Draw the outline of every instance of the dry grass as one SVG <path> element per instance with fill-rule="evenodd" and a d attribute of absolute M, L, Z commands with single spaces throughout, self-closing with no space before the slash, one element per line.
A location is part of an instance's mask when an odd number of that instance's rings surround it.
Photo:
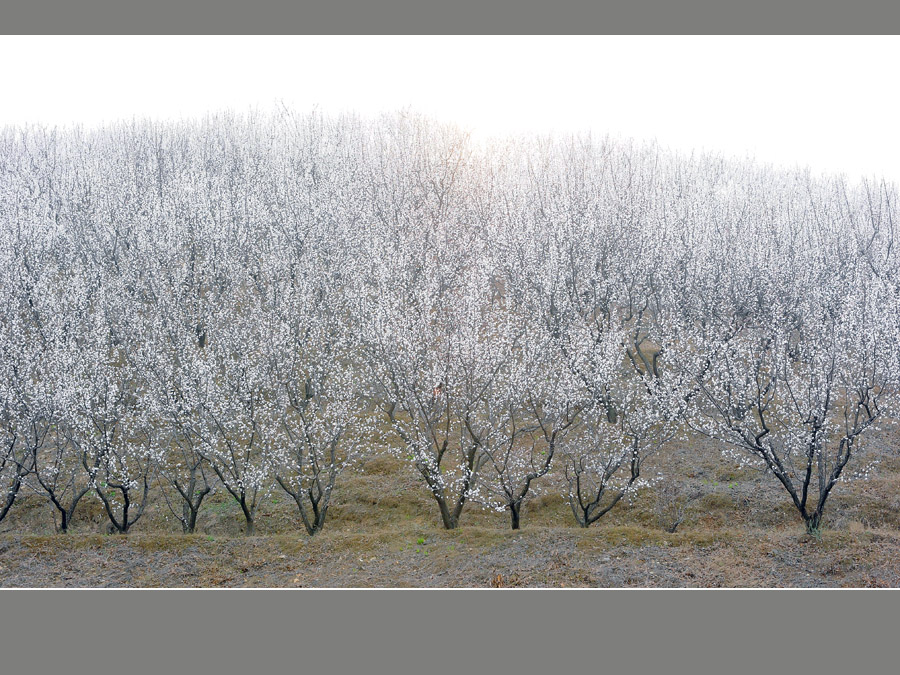
<path fill-rule="evenodd" d="M 728 466 L 709 443 L 675 444 L 659 456 L 647 472 L 660 470 L 702 495 L 688 505 L 685 520 L 674 535 L 664 532 L 657 523 L 655 494 L 650 489 L 624 501 L 590 529 L 577 528 L 567 502 L 552 487 L 555 476 L 546 476 L 547 492 L 525 504 L 520 531 L 510 531 L 507 515 L 467 505 L 457 531 L 442 530 L 436 506 L 412 468 L 395 458 L 381 457 L 368 461 L 361 472 L 346 472 L 339 481 L 324 531 L 310 539 L 302 529 L 293 500 L 274 490 L 260 501 L 256 537 L 242 537 L 244 522 L 239 508 L 225 492 L 214 493 L 203 504 L 196 535 L 183 535 L 161 498 L 154 501 L 129 535 L 106 535 L 107 517 L 99 500 L 86 498 L 79 506 L 69 535 L 55 534 L 49 505 L 37 495 L 23 495 L 0 529 L 0 577 L 6 586 L 237 586 L 844 586 L 900 586 L 900 462 L 892 436 L 880 440 L 884 458 L 874 479 L 839 485 L 828 505 L 822 539 L 807 537 L 791 502 L 769 474 Z"/>
<path fill-rule="evenodd" d="M 330 531 L 312 538 L 298 535 L 272 535 L 256 537 L 225 537 L 140 534 L 55 536 L 28 535 L 0 537 L 0 564 L 5 585 L 10 586 L 418 586 L 704 586 L 896 586 L 900 581 L 900 562 L 896 559 L 900 533 L 881 530 L 826 532 L 820 541 L 798 533 L 796 529 L 731 531 L 695 529 L 671 534 L 635 526 L 596 527 L 592 529 L 532 527 L 516 532 L 492 528 L 472 527 L 450 532 L 433 527 L 401 526 L 369 533 Z"/>

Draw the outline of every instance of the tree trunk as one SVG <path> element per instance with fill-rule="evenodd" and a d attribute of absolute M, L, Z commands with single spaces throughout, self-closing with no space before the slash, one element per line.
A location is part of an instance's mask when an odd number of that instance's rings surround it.
<path fill-rule="evenodd" d="M 434 495 L 440 509 L 441 516 L 443 527 L 448 530 L 456 529 L 458 526 L 458 519 L 450 511 L 445 499 L 438 495 Z"/>
<path fill-rule="evenodd" d="M 188 534 L 194 533 L 196 525 L 196 521 L 198 516 L 199 506 L 195 507 L 191 504 L 184 504 L 183 509 L 183 518 L 182 522 L 183 528 L 183 533 Z"/>
<path fill-rule="evenodd" d="M 7 492 L 5 501 L 0 507 L 0 522 L 4 519 L 13 506 L 19 491 L 21 484 L 21 476 L 17 475 L 12 485 Z"/>
<path fill-rule="evenodd" d="M 821 524 L 821 519 L 822 515 L 820 511 L 816 510 L 805 518 L 806 532 L 812 535 L 817 535 L 819 532 Z"/>
<path fill-rule="evenodd" d="M 314 522 L 313 530 L 309 534 L 311 536 L 319 532 L 323 529 L 327 510 L 329 505 L 326 503 L 319 511 L 316 515 Z"/>
<path fill-rule="evenodd" d="M 74 513 L 78 504 L 83 497 L 90 489 L 84 488 L 79 493 L 74 494 L 67 508 L 60 503 L 54 494 L 51 495 L 51 502 L 60 514 L 60 524 L 58 528 L 58 532 L 63 534 L 67 533 L 74 517 Z"/>
<path fill-rule="evenodd" d="M 249 508 L 243 500 L 240 505 L 245 516 L 246 524 L 245 536 L 253 536 L 255 532 L 254 514 L 253 509 Z"/>
<path fill-rule="evenodd" d="M 514 531 L 520 529 L 520 515 L 521 503 L 513 503 L 508 505 L 509 506 L 511 522 L 511 527 Z"/>

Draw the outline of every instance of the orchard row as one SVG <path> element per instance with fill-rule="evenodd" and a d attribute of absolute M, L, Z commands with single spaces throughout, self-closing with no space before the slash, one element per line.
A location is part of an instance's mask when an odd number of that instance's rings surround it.
<path fill-rule="evenodd" d="M 853 461 L 870 431 L 895 419 L 900 333 L 896 187 L 824 177 L 592 137 L 521 138 L 475 143 L 459 129 L 407 114 L 370 120 L 283 112 L 279 115 L 215 116 L 193 123 L 132 122 L 94 130 L 6 127 L 0 138 L 0 521 L 23 492 L 39 493 L 55 506 L 56 527 L 65 532 L 82 498 L 100 498 L 115 531 L 128 532 L 158 488 L 187 533 L 194 530 L 204 498 L 223 489 L 239 504 L 251 534 L 260 499 L 272 487 L 290 495 L 309 534 L 322 530 L 334 487 L 365 460 L 385 452 L 413 465 L 447 527 L 456 528 L 467 504 L 505 511 L 518 529 L 523 502 L 544 491 L 561 488 L 579 524 L 588 527 L 654 476 L 653 458 L 672 438 L 703 435 L 721 440 L 728 460 L 764 470 L 787 491 L 809 532 L 819 531 L 828 497 L 843 480 L 866 475 Z"/>

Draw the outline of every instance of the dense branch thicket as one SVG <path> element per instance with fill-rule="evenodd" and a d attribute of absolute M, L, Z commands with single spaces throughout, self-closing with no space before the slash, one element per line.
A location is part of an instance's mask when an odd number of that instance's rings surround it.
<path fill-rule="evenodd" d="M 729 458 L 767 470 L 786 491 L 810 532 L 818 532 L 829 496 L 840 482 L 869 469 L 851 464 L 868 432 L 892 415 L 900 360 L 900 273 L 895 245 L 898 197 L 894 186 L 785 172 L 708 156 L 679 157 L 656 148 L 591 137 L 523 138 L 477 145 L 458 129 L 406 114 L 367 121 L 283 112 L 277 115 L 221 115 L 184 123 L 131 122 L 94 130 L 10 127 L 0 138 L 0 520 L 24 491 L 41 495 L 53 505 L 58 530 L 65 531 L 86 494 L 101 500 L 113 531 L 128 532 L 157 491 L 185 532 L 194 532 L 203 499 L 223 489 L 239 504 L 251 534 L 260 499 L 272 489 L 289 494 L 309 535 L 320 531 L 342 473 L 385 450 L 412 465 L 435 500 L 444 528 L 457 528 L 467 503 L 508 512 L 513 529 L 519 527 L 523 503 L 552 489 L 567 499 L 577 523 L 586 528 L 647 482 L 646 464 L 676 434 L 699 433 L 722 440 Z"/>

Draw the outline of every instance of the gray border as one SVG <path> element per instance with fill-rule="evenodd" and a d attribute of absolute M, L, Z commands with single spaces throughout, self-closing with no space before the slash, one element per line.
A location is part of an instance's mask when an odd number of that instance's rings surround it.
<path fill-rule="evenodd" d="M 655 675 L 659 673 L 896 673 L 892 652 L 896 635 L 898 594 L 893 591 L 864 591 L 486 590 L 287 590 L 227 591 L 51 590 L 4 591 L 0 596 L 0 671 L 18 674 L 33 672 L 158 673 L 507 673 L 629 672 Z M 888 662 L 875 662 L 879 654 L 892 657 Z"/>
<path fill-rule="evenodd" d="M 5 32 L 34 33 L 78 33 L 157 34 L 236 33 L 249 34 L 292 33 L 309 34 L 416 33 L 420 34 L 569 33 L 717 34 L 872 33 L 896 32 L 900 26 L 900 4 L 890 0 L 673 0 L 432 0 L 252 0 L 129 0 L 6 0 L 0 7 L 0 24 Z"/>

